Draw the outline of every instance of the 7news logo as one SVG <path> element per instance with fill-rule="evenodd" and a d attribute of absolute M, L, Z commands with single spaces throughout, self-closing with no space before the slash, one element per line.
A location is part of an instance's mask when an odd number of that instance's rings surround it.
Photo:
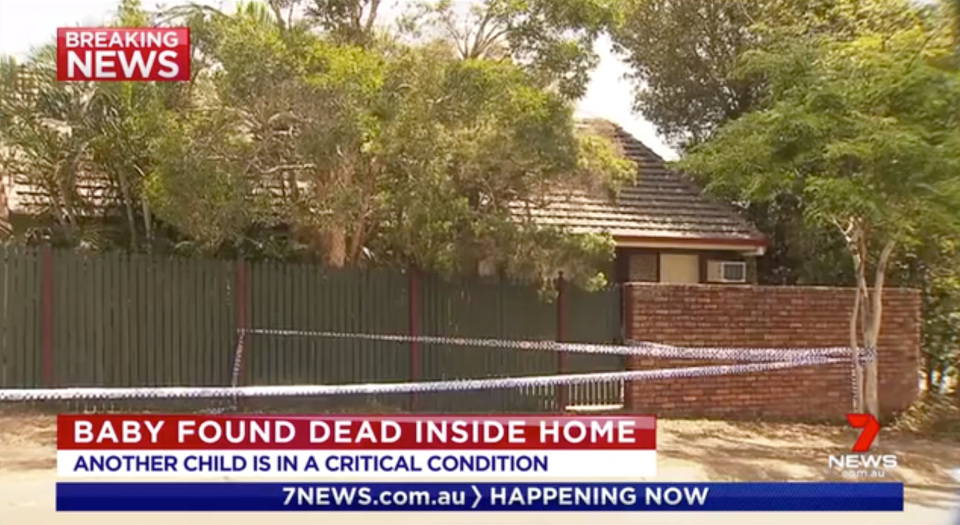
<path fill-rule="evenodd" d="M 886 476 L 886 469 L 897 468 L 898 462 L 896 455 L 890 454 L 869 454 L 870 449 L 880 430 L 880 425 L 874 416 L 869 414 L 848 414 L 846 418 L 850 426 L 862 430 L 858 438 L 852 447 L 852 454 L 832 455 L 828 457 L 828 466 L 835 470 L 839 470 L 844 478 L 881 478 Z"/>

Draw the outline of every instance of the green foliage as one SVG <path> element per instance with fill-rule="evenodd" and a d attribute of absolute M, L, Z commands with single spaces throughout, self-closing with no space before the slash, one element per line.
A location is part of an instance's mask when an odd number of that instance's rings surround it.
<path fill-rule="evenodd" d="M 892 272 L 894 281 L 900 285 L 913 287 L 921 290 L 923 299 L 922 349 L 925 369 L 927 373 L 927 387 L 930 392 L 948 391 L 951 376 L 956 378 L 960 361 L 960 271 L 960 247 L 956 238 L 927 238 L 921 245 L 913 247 L 898 263 Z"/>
<path fill-rule="evenodd" d="M 612 0 L 485 0 L 478 2 L 465 12 L 458 3 L 448 0 L 416 2 L 401 24 L 407 32 L 421 37 L 436 38 L 454 44 L 459 57 L 465 59 L 509 59 L 525 68 L 536 79 L 538 87 L 547 87 L 569 100 L 576 99 L 584 95 L 589 79 L 589 73 L 598 63 L 599 59 L 594 50 L 594 43 L 604 29 L 616 23 L 620 16 L 619 2 Z"/>
<path fill-rule="evenodd" d="M 958 140 L 960 136 L 960 81 L 953 72 L 940 68 L 937 62 L 949 53 L 935 25 L 928 26 L 919 12 L 912 27 L 897 23 L 897 28 L 883 34 L 865 30 L 857 39 L 803 38 L 782 41 L 771 51 L 756 51 L 748 56 L 748 66 L 769 81 L 769 105 L 725 125 L 712 140 L 693 150 L 683 163 L 686 170 L 709 176 L 708 188 L 728 194 L 738 188 L 742 198 L 759 202 L 784 194 L 794 194 L 803 199 L 805 217 L 815 224 L 845 226 L 851 218 L 867 223 L 872 235 L 902 243 L 914 242 L 931 228 L 946 231 L 958 222 Z"/>
<path fill-rule="evenodd" d="M 158 133 L 148 152 L 156 162 L 144 185 L 144 197 L 161 219 L 184 235 L 199 249 L 213 251 L 225 244 L 237 244 L 243 237 L 245 232 L 260 219 L 264 207 L 251 186 L 252 180 L 242 161 L 249 156 L 250 143 L 237 133 L 234 120 L 228 115 L 188 115 L 178 118 L 169 114 L 156 129 Z"/>
<path fill-rule="evenodd" d="M 75 240 L 85 218 L 100 210 L 124 224 L 129 248 L 287 257 L 307 253 L 332 265 L 411 265 L 447 273 L 472 273 L 485 264 L 516 278 L 545 284 L 559 272 L 586 286 L 596 285 L 597 269 L 613 256 L 612 240 L 537 226 L 522 211 L 539 203 L 547 191 L 569 186 L 612 192 L 635 171 L 605 140 L 576 131 L 568 98 L 585 84 L 593 40 L 609 13 L 608 5 L 585 0 L 566 4 L 492 1 L 483 7 L 511 56 L 462 55 L 448 37 L 405 41 L 375 23 L 380 1 L 244 2 L 231 14 L 200 5 L 180 6 L 152 16 L 136 0 L 124 0 L 118 10 L 117 25 L 188 24 L 195 50 L 192 82 L 180 85 L 135 83 L 57 84 L 44 75 L 38 98 L 1 113 L 5 140 L 21 153 L 17 167 L 50 191 L 48 216 Z M 113 193 L 99 201 L 79 191 L 80 180 L 104 179 Z M 51 61 L 37 56 L 33 65 L 49 74 Z M 424 14 L 414 22 L 425 28 L 438 21 Z M 59 128 L 42 125 L 55 117 Z"/>
<path fill-rule="evenodd" d="M 944 3 L 945 7 L 953 18 L 954 24 L 954 35 L 959 55 L 960 53 L 960 0 L 946 0 Z"/>
<path fill-rule="evenodd" d="M 738 74 L 761 80 L 765 88 L 755 109 L 721 126 L 709 139 L 691 150 L 680 167 L 699 177 L 709 190 L 729 200 L 749 203 L 746 207 L 763 211 L 765 216 L 791 220 L 766 222 L 765 227 L 793 231 L 786 239 L 816 241 L 810 245 L 781 246 L 780 255 L 794 249 L 806 258 L 829 262 L 841 245 L 851 254 L 839 283 L 856 284 L 866 298 L 868 286 L 881 286 L 888 272 L 895 282 L 920 287 L 924 293 L 924 346 L 930 380 L 942 381 L 956 359 L 957 247 L 953 240 L 960 225 L 960 76 L 956 71 L 950 22 L 936 9 L 879 0 L 875 2 L 838 2 L 819 20 L 821 31 L 811 36 L 808 23 L 764 28 L 765 43 L 740 55 Z M 859 305 L 864 312 L 863 340 L 871 345 L 879 329 L 881 310 L 871 301 Z M 900 260 L 890 263 L 895 249 L 899 249 Z"/>
<path fill-rule="evenodd" d="M 721 0 L 713 2 L 638 0 L 627 3 L 623 23 L 613 29 L 614 42 L 630 67 L 635 84 L 636 108 L 673 142 L 684 148 L 708 140 L 719 127 L 748 113 L 767 108 L 783 95 L 770 82 L 779 78 L 784 86 L 800 91 L 816 89 L 804 83 L 810 62 L 818 60 L 820 47 L 812 44 L 814 34 L 839 43 L 912 29 L 921 18 L 928 25 L 942 24 L 946 16 L 933 16 L 903 0 L 763 0 L 759 1 Z M 759 279 L 764 283 L 841 285 L 853 282 L 854 275 L 843 240 L 837 238 L 834 226 L 813 225 L 805 215 L 807 198 L 782 185 L 776 198 L 768 198 L 771 181 L 743 177 L 744 188 L 736 181 L 713 181 L 712 192 L 730 205 L 737 207 L 768 236 L 771 242 L 767 254 L 759 262 Z M 765 143 L 738 144 L 726 154 L 744 153 L 739 161 L 749 168 L 756 162 L 751 152 Z M 800 127 L 783 132 L 803 133 Z M 934 48 L 943 48 L 939 42 L 931 42 Z M 930 60 L 945 66 L 943 60 Z"/>
<path fill-rule="evenodd" d="M 613 38 L 617 49 L 630 68 L 630 74 L 635 83 L 635 108 L 675 145 L 702 141 L 720 124 L 738 117 L 755 106 L 759 88 L 753 79 L 736 78 L 733 74 L 739 55 L 753 46 L 756 40 L 750 30 L 754 20 L 774 11 L 767 0 L 718 0 L 707 2 L 696 0 L 635 0 L 625 3 L 627 7 L 622 24 L 613 29 Z"/>
<path fill-rule="evenodd" d="M 720 125 L 766 105 L 767 75 L 774 67 L 781 69 L 780 77 L 789 77 L 792 68 L 803 68 L 809 57 L 798 56 L 795 49 L 788 53 L 770 53 L 777 45 L 786 45 L 785 35 L 802 40 L 815 35 L 824 35 L 842 41 L 913 26 L 918 11 L 909 0 L 718 0 L 707 2 L 695 0 L 632 0 L 627 2 L 622 20 L 612 31 L 615 46 L 628 65 L 635 84 L 635 107 L 673 143 L 682 147 L 707 140 Z M 757 69 L 759 57 L 753 56 L 754 68 L 741 68 L 741 60 L 755 52 L 770 62 Z"/>

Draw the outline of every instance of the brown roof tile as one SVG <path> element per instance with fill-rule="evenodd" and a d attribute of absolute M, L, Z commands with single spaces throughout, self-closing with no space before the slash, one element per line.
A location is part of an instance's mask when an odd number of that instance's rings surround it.
<path fill-rule="evenodd" d="M 749 246 L 762 246 L 767 242 L 759 231 L 729 207 L 709 200 L 698 187 L 681 174 L 666 167 L 662 158 L 620 127 L 607 121 L 589 120 L 580 125 L 613 140 L 615 146 L 623 155 L 637 164 L 638 176 L 634 182 L 622 188 L 615 199 L 582 190 L 566 190 L 549 194 L 539 206 L 525 205 L 523 211 L 539 224 L 563 226 L 577 232 L 609 233 L 621 241 L 631 239 L 658 242 L 683 241 L 707 244 L 735 244 Z M 4 177 L 12 211 L 36 214 L 50 197 L 21 177 Z M 78 183 L 77 191 L 84 205 L 92 210 L 101 209 L 116 198 L 110 181 L 90 176 Z M 279 188 L 270 188 L 274 194 L 279 193 Z"/>
<path fill-rule="evenodd" d="M 620 127 L 607 121 L 585 120 L 581 125 L 612 140 L 624 156 L 638 164 L 638 177 L 633 183 L 622 187 L 616 199 L 583 191 L 569 190 L 548 196 L 544 205 L 526 209 L 537 223 L 561 225 L 579 232 L 606 232 L 621 240 L 630 238 L 669 241 L 701 241 L 705 243 L 729 243 L 763 246 L 766 240 L 757 229 L 728 206 L 713 201 L 703 195 L 701 190 L 685 176 L 666 167 L 662 158 Z"/>

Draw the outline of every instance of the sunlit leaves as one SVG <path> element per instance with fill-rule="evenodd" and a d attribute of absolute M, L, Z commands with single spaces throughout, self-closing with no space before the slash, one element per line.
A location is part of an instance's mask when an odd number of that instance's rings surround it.
<path fill-rule="evenodd" d="M 541 201 L 545 192 L 572 185 L 613 189 L 636 172 L 604 140 L 575 133 L 571 109 L 565 95 L 547 87 L 538 71 L 512 61 L 457 55 L 454 43 L 443 39 L 385 46 L 343 32 L 362 27 L 358 15 L 377 9 L 371 2 L 358 11 L 332 10 L 326 15 L 354 17 L 341 23 L 327 18 L 314 33 L 244 4 L 234 15 L 204 10 L 190 12 L 210 74 L 209 92 L 215 94 L 205 112 L 171 114 L 155 146 L 157 168 L 151 176 L 149 198 L 164 219 L 204 247 L 240 242 L 257 223 L 287 227 L 296 242 L 310 247 L 319 258 L 333 265 L 412 265 L 446 273 L 473 273 L 483 261 L 521 279 L 548 280 L 561 271 L 586 284 L 596 275 L 597 263 L 613 256 L 609 239 L 545 230 L 516 213 L 514 204 Z M 275 197 L 251 202 L 250 191 Z M 305 19 L 319 19 L 319 13 L 310 11 Z"/>

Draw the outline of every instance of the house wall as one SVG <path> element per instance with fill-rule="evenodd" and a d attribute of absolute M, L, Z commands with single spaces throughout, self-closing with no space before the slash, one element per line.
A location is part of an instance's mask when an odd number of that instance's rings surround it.
<path fill-rule="evenodd" d="M 680 285 L 631 283 L 624 286 L 624 310 L 626 339 L 636 341 L 650 341 L 681 346 L 804 348 L 849 345 L 848 315 L 853 301 L 853 289 L 818 287 L 778 287 L 747 285 Z M 633 411 L 674 416 L 740 417 L 830 418 L 844 415 L 851 407 L 851 368 L 846 364 L 806 367 L 782 371 L 632 383 L 626 388 L 625 399 Z M 920 296 L 917 290 L 889 289 L 884 292 L 883 324 L 879 348 L 881 410 L 888 415 L 905 409 L 918 393 L 920 330 Z M 713 361 L 631 359 L 628 366 L 632 369 L 674 368 L 730 363 Z"/>
<path fill-rule="evenodd" d="M 756 258 L 752 256 L 746 256 L 741 253 L 732 251 L 684 250 L 676 250 L 633 248 L 619 248 L 616 255 L 617 263 L 617 281 L 623 283 L 638 281 L 637 277 L 631 277 L 630 262 L 633 256 L 650 257 L 655 276 L 650 279 L 639 279 L 639 281 L 656 282 L 660 282 L 661 271 L 659 257 L 663 253 L 696 255 L 699 260 L 699 283 L 707 283 L 707 265 L 709 260 L 728 261 L 742 261 L 747 263 L 747 283 L 757 283 Z"/>

